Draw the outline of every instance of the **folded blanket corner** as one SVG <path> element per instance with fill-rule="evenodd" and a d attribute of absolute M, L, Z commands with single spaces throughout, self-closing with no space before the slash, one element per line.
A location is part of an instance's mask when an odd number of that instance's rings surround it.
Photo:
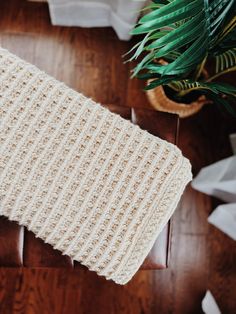
<path fill-rule="evenodd" d="M 68 255 L 99 274 L 120 284 L 126 284 L 140 267 L 158 235 L 173 214 L 186 185 L 191 179 L 191 165 L 176 146 L 150 134 L 75 91 L 4 49 L 0 50 L 0 213 L 26 227 L 55 248 Z"/>

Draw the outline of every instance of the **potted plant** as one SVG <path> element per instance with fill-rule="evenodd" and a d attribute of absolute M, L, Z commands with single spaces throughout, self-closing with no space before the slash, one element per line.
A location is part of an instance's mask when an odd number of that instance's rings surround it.
<path fill-rule="evenodd" d="M 236 90 L 234 86 L 221 82 L 221 75 L 236 70 L 236 33 L 235 0 L 152 0 L 151 4 L 144 8 L 144 13 L 131 33 L 135 35 L 141 35 L 142 39 L 128 52 L 133 54 L 129 61 L 139 58 L 139 62 L 133 70 L 133 76 L 147 80 L 147 94 L 152 105 L 159 110 L 178 113 L 182 117 L 188 116 L 198 111 L 206 103 L 213 102 L 225 108 L 232 114 L 236 114 L 235 102 Z"/>

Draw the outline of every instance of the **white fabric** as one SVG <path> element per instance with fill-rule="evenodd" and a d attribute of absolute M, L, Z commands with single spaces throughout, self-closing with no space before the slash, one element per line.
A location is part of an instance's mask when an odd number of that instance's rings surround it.
<path fill-rule="evenodd" d="M 215 163 L 207 167 L 203 168 L 191 183 L 193 188 L 204 193 L 209 195 L 214 196 L 226 202 L 228 202 L 231 204 L 225 204 L 218 206 L 212 214 L 208 218 L 208 222 L 212 224 L 218 228 L 236 241 L 236 155 Z"/>
<path fill-rule="evenodd" d="M 208 290 L 203 300 L 202 301 L 202 309 L 205 314 L 221 314 L 221 313 L 217 304 L 216 303 L 214 298 L 210 291 Z"/>
<path fill-rule="evenodd" d="M 70 0 L 49 0 L 49 8 L 52 25 L 72 26 L 91 27 L 97 27 L 112 26 L 121 40 L 129 40 L 131 36 L 129 33 L 133 27 L 138 18 L 140 9 L 145 5 L 145 0 Z"/>
<path fill-rule="evenodd" d="M 208 218 L 208 222 L 210 223 L 225 233 L 233 239 L 236 240 L 236 203 L 232 203 L 230 204 L 224 204 L 217 207 L 214 211 Z"/>
<path fill-rule="evenodd" d="M 233 156 L 222 160 L 202 169 L 196 177 L 192 182 L 193 188 L 206 194 L 217 197 L 226 202 L 236 202 L 236 156 Z"/>

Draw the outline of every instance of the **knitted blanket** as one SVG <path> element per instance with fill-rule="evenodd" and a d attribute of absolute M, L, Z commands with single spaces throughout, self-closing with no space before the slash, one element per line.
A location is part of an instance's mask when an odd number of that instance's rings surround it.
<path fill-rule="evenodd" d="M 172 214 L 186 185 L 191 179 L 190 163 L 176 146 L 152 135 L 68 87 L 4 49 L 0 49 L 0 214 L 26 227 L 55 248 L 68 255 L 99 274 L 120 284 L 126 284 L 139 268 L 163 228 Z"/>

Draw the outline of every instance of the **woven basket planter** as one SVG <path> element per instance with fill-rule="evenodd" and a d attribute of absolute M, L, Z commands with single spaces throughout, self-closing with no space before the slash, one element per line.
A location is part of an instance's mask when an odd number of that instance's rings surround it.
<path fill-rule="evenodd" d="M 207 99 L 206 99 L 204 95 L 202 95 L 196 100 L 189 104 L 181 103 L 176 102 L 167 97 L 164 90 L 162 86 L 159 86 L 154 89 L 148 90 L 147 92 L 147 96 L 149 101 L 152 106 L 153 107 L 157 110 L 170 113 L 178 114 L 180 118 L 185 118 L 190 116 L 196 113 L 206 104 L 208 104 L 212 102 Z"/>

